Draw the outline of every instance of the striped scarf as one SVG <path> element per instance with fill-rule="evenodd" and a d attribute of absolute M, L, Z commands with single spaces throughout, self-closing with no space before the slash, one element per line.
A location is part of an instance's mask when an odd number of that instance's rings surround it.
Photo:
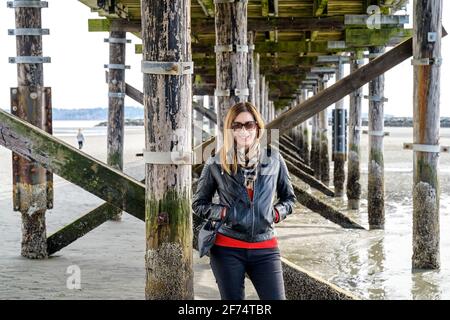
<path fill-rule="evenodd" d="M 255 141 L 255 143 L 248 148 L 247 152 L 242 148 L 237 150 L 237 155 L 238 163 L 243 171 L 244 177 L 244 183 L 245 187 L 254 190 L 254 183 L 256 179 L 257 175 L 257 168 L 259 160 L 260 152 L 260 145 L 259 141 Z"/>

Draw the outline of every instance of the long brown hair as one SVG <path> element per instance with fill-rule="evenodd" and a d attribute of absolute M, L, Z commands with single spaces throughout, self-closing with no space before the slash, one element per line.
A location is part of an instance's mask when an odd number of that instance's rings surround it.
<path fill-rule="evenodd" d="M 223 145 L 220 150 L 220 155 L 221 167 L 230 175 L 232 170 L 234 175 L 237 173 L 238 165 L 237 154 L 232 149 L 235 145 L 234 141 L 234 137 L 232 131 L 232 124 L 235 119 L 239 114 L 243 112 L 247 112 L 251 113 L 255 120 L 258 126 L 256 135 L 254 143 L 259 143 L 259 141 L 263 135 L 265 126 L 264 121 L 261 115 L 257 110 L 255 106 L 248 102 L 240 102 L 231 107 L 227 113 L 224 123 L 223 141 Z M 231 154 L 232 158 L 232 161 L 229 161 L 228 155 L 230 151 L 233 151 Z"/>

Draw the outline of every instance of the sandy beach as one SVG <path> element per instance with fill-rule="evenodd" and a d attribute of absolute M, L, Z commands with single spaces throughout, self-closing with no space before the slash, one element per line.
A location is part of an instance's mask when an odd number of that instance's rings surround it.
<path fill-rule="evenodd" d="M 441 270 L 412 275 L 410 268 L 410 260 L 412 252 L 412 152 L 401 149 L 403 142 L 412 142 L 412 128 L 385 128 L 391 135 L 385 138 L 386 196 L 386 231 L 366 231 L 346 230 L 297 205 L 294 214 L 277 227 L 282 255 L 304 268 L 366 299 L 413 299 L 450 298 L 450 286 L 446 280 L 450 274 L 450 155 L 443 154 L 440 161 L 441 185 Z M 0 299 L 144 299 L 144 273 L 145 230 L 142 222 L 127 214 L 123 214 L 123 221 L 106 223 L 46 260 L 34 261 L 20 257 L 21 223 L 20 215 L 12 211 L 11 198 L 11 152 L 0 146 L 0 176 L 2 183 L 0 189 L 0 275 Z M 55 176 L 55 198 L 54 209 L 47 211 L 47 229 L 49 235 L 104 202 L 59 177 Z M 127 128 L 125 138 L 125 172 L 137 179 L 143 179 L 143 162 L 135 154 L 141 152 L 144 146 L 144 128 Z M 195 250 L 194 254 L 195 290 L 195 299 L 220 299 L 219 293 L 206 256 L 200 260 Z M 102 161 L 106 161 L 106 135 L 87 135 L 84 151 Z M 367 227 L 367 201 L 362 200 L 361 211 L 347 211 L 345 200 L 334 199 L 330 202 Z M 81 289 L 68 289 L 66 283 L 70 266 L 78 266 L 81 271 Z M 367 197 L 367 135 L 363 135 L 362 144 L 363 200 Z M 441 145 L 450 145 L 450 129 L 441 129 Z M 247 299 L 258 299 L 250 282 L 246 279 Z M 76 140 L 71 134 L 60 137 L 75 147 Z"/>

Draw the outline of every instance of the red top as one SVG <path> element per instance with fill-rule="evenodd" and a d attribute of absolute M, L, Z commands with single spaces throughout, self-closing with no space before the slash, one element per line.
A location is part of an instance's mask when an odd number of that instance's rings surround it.
<path fill-rule="evenodd" d="M 278 245 L 276 237 L 274 237 L 271 239 L 259 242 L 248 242 L 235 239 L 224 235 L 217 232 L 215 243 L 215 245 L 238 248 L 250 249 L 273 248 L 277 247 Z M 253 200 L 253 190 L 247 187 L 247 191 L 251 200 Z M 275 208 L 276 215 L 275 222 L 278 222 L 279 218 L 279 213 Z M 222 216 L 225 214 L 226 208 L 224 208 L 222 212 Z"/>

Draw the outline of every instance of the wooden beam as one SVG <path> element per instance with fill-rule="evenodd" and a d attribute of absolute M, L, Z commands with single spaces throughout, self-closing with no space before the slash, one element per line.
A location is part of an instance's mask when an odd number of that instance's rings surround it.
<path fill-rule="evenodd" d="M 306 191 L 301 188 L 294 182 L 292 185 L 298 202 L 307 208 L 323 217 L 328 220 L 339 225 L 344 228 L 357 229 L 366 229 L 360 225 L 331 206 L 322 201 L 318 198 L 310 194 Z"/>
<path fill-rule="evenodd" d="M 127 176 L 120 171 L 110 167 L 104 163 L 86 154 L 74 147 L 60 140 L 40 129 L 0 109 L 0 145 L 5 147 L 19 154 L 26 159 L 35 161 L 48 170 L 71 182 L 111 204 L 127 212 L 140 219 L 144 219 L 144 185 L 137 181 Z"/>
<path fill-rule="evenodd" d="M 324 14 L 327 10 L 328 0 L 314 0 L 313 5 L 313 16 L 320 16 Z"/>
<path fill-rule="evenodd" d="M 283 114 L 267 125 L 269 129 L 275 128 L 280 130 L 279 134 L 282 135 L 284 132 L 310 118 L 317 113 L 325 109 L 330 105 L 343 98 L 360 87 L 399 64 L 412 56 L 412 39 L 408 39 L 394 48 L 390 50 L 381 56 L 362 67 L 333 85 Z"/>
<path fill-rule="evenodd" d="M 207 17 L 214 18 L 215 9 L 214 2 L 213 0 L 197 0 L 198 3 L 202 8 L 204 12 Z"/>
<path fill-rule="evenodd" d="M 344 16 L 336 16 L 315 18 L 305 17 L 270 17 L 256 18 L 248 18 L 248 30 L 251 31 L 261 32 L 278 30 L 279 31 L 309 31 L 313 30 L 320 31 L 335 31 L 344 30 Z M 124 31 L 136 33 L 141 32 L 141 24 L 140 20 L 110 19 L 88 19 L 88 32 Z M 205 34 L 209 33 L 214 34 L 214 18 L 192 18 L 192 34 Z"/>
<path fill-rule="evenodd" d="M 48 255 L 54 254 L 96 228 L 116 215 L 118 208 L 108 203 L 105 203 L 98 207 L 66 226 L 51 235 L 47 239 L 47 251 Z"/>
<path fill-rule="evenodd" d="M 280 152 L 285 160 L 287 166 L 290 173 L 294 175 L 313 188 L 319 191 L 328 196 L 332 197 L 336 196 L 335 195 L 334 191 L 320 181 L 315 178 L 310 174 L 307 173 L 300 169 L 301 167 L 300 165 L 301 163 L 297 161 L 291 156 L 280 148 Z"/>
<path fill-rule="evenodd" d="M 395 27 L 397 28 L 370 29 L 361 29 L 349 28 L 345 30 L 345 39 L 347 47 L 359 47 L 382 46 L 387 46 L 392 39 L 401 39 L 406 40 L 412 36 L 412 29 L 406 29 Z"/>

